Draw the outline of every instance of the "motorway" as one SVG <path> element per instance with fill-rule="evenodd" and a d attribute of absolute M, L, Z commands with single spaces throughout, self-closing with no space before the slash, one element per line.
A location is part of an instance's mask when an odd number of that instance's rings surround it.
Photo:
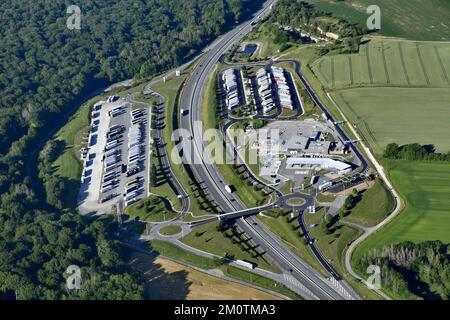
<path fill-rule="evenodd" d="M 223 36 L 202 58 L 193 71 L 191 77 L 186 84 L 182 96 L 182 108 L 189 111 L 187 115 L 181 117 L 180 126 L 191 133 L 191 138 L 183 139 L 182 150 L 193 150 L 192 159 L 187 152 L 183 152 L 183 160 L 187 163 L 193 159 L 192 169 L 196 175 L 224 212 L 239 211 L 245 209 L 245 205 L 234 194 L 230 194 L 225 191 L 223 179 L 207 154 L 202 154 L 205 147 L 203 140 L 203 127 L 198 125 L 201 118 L 200 113 L 201 100 L 209 76 L 222 55 L 228 51 L 232 46 L 242 40 L 245 35 L 251 31 L 253 27 L 250 20 L 239 25 L 233 30 Z M 237 219 L 237 226 L 263 248 L 267 254 L 284 272 L 290 274 L 312 292 L 320 299 L 334 300 L 349 299 L 357 299 L 360 297 L 346 291 L 342 292 L 322 277 L 313 269 L 302 261 L 286 247 L 287 246 L 262 224 L 252 217 Z M 271 6 L 277 1 L 267 1 L 262 10 L 254 15 L 263 17 L 269 13 Z"/>

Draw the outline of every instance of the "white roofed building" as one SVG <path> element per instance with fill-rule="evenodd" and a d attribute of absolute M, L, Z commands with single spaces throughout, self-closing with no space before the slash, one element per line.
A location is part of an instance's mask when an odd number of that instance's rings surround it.
<path fill-rule="evenodd" d="M 293 158 L 288 158 L 286 163 L 288 168 L 289 167 L 293 168 L 298 167 L 319 167 L 324 169 L 328 169 L 336 171 L 340 175 L 344 175 L 349 173 L 352 171 L 352 167 L 350 164 L 340 161 L 328 158 L 310 158 L 306 157 L 302 158 L 295 158 L 291 157 Z"/>

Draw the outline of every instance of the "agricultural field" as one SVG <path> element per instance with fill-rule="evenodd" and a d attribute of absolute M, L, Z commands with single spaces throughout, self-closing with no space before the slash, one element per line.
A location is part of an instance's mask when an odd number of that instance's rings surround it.
<path fill-rule="evenodd" d="M 365 86 L 428 87 L 450 87 L 450 43 L 432 43 L 383 40 L 372 40 L 361 46 L 359 53 L 347 55 L 330 55 L 320 58 L 312 64 L 313 71 L 325 87 L 332 90 Z"/>
<path fill-rule="evenodd" d="M 442 88 L 421 88 L 415 89 L 382 87 L 384 88 L 358 88 L 340 91 L 332 95 L 336 102 L 351 122 L 356 124 L 357 128 L 371 146 L 376 155 L 381 155 L 386 144 L 395 142 L 399 144 L 413 143 L 434 144 L 439 152 L 450 152 L 450 129 L 448 118 L 450 111 L 450 90 Z"/>
<path fill-rule="evenodd" d="M 353 255 L 353 259 L 356 260 L 369 250 L 393 243 L 399 243 L 403 241 L 411 241 L 417 243 L 429 240 L 440 240 L 445 243 L 450 243 L 450 209 L 450 186 L 448 182 L 450 179 L 450 164 L 446 163 L 441 163 L 398 161 L 388 161 L 386 165 L 391 179 L 401 195 L 405 202 L 405 208 L 401 214 L 385 227 L 358 246 Z"/>
<path fill-rule="evenodd" d="M 374 4 L 378 5 L 381 10 L 381 30 L 377 33 L 384 36 L 397 37 L 407 39 L 433 41 L 450 41 L 450 24 L 448 18 L 450 14 L 450 2 L 447 0 L 383 0 L 374 1 L 370 0 L 347 0 L 343 1 L 329 0 L 309 0 L 308 2 L 314 4 L 317 8 L 347 19 L 353 22 L 359 23 L 362 27 L 366 27 L 366 21 L 369 16 L 366 12 L 367 7 Z"/>
<path fill-rule="evenodd" d="M 225 264 L 218 258 L 214 258 L 214 259 L 201 256 L 183 250 L 171 243 L 157 240 L 153 240 L 148 244 L 151 251 L 159 257 L 156 258 L 161 258 L 160 255 L 175 260 L 180 263 L 202 269 L 206 271 L 210 271 L 214 269 L 216 275 L 221 272 L 226 276 L 230 277 L 242 282 L 249 283 L 255 286 L 277 292 L 292 299 L 301 299 L 301 297 L 283 285 L 271 279 Z M 234 295 L 234 299 L 241 299 L 240 295 Z M 203 291 L 205 291 L 206 285 L 203 285 Z"/>

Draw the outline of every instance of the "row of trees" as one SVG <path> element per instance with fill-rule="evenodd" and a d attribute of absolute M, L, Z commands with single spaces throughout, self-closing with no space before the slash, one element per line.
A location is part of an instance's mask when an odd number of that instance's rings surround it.
<path fill-rule="evenodd" d="M 442 299 L 446 300 L 450 299 L 450 245 L 441 243 L 440 241 L 428 241 L 417 244 L 410 242 L 405 242 L 398 244 L 394 244 L 370 251 L 363 256 L 359 261 L 356 261 L 356 268 L 362 274 L 366 274 L 367 268 L 371 265 L 376 265 L 380 267 L 381 273 L 381 285 L 402 299 L 420 298 L 431 299 Z"/>
<path fill-rule="evenodd" d="M 440 153 L 436 152 L 435 146 L 431 144 L 429 145 L 421 145 L 417 143 L 408 144 L 399 146 L 397 143 L 392 143 L 387 145 L 383 156 L 388 159 L 415 160 L 438 161 L 450 161 L 450 151 L 447 153 Z"/>

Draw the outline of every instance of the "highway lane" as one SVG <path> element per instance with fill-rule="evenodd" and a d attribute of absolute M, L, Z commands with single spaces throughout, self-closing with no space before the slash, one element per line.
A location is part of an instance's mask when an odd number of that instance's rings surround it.
<path fill-rule="evenodd" d="M 201 183 L 208 183 L 205 178 L 210 176 L 217 182 L 221 184 L 220 189 L 224 189 L 223 179 L 218 175 L 211 159 L 207 154 L 203 154 L 204 146 L 202 139 L 203 137 L 203 128 L 199 123 L 201 118 L 200 113 L 200 103 L 208 78 L 217 62 L 223 54 L 229 50 L 234 44 L 239 42 L 245 35 L 251 31 L 253 27 L 250 20 L 239 25 L 233 30 L 221 37 L 204 56 L 194 70 L 190 79 L 185 86 L 182 98 L 182 108 L 189 111 L 189 115 L 181 117 L 181 128 L 188 130 L 193 138 L 193 145 L 190 141 L 190 137 L 184 137 L 182 145 L 184 154 L 183 160 L 194 163 L 193 168 L 198 177 L 202 178 Z M 234 197 L 231 196 L 227 197 L 216 197 L 216 202 L 221 208 L 226 208 L 229 201 L 235 201 Z M 270 6 L 278 1 L 276 0 L 266 2 L 264 8 L 254 15 L 255 17 L 264 16 L 270 11 Z M 197 174 L 206 170 L 208 174 L 207 177 Z M 208 186 L 211 193 L 211 187 L 217 189 L 214 183 Z M 225 209 L 225 212 L 232 211 Z M 217 190 L 219 195 L 221 190 Z"/>
<path fill-rule="evenodd" d="M 196 123 L 200 120 L 200 102 L 209 76 L 220 57 L 235 43 L 239 42 L 252 28 L 249 21 L 224 36 L 203 58 L 194 70 L 190 79 L 185 86 L 182 98 L 182 108 L 188 110 L 190 115 L 181 117 L 181 127 L 190 131 L 192 136 L 187 139 L 183 139 L 183 152 L 191 149 L 193 153 L 184 152 L 183 157 L 185 161 L 191 155 L 195 161 L 191 166 L 197 177 L 201 178 L 201 182 L 213 196 L 217 204 L 226 212 L 242 210 L 246 208 L 237 197 L 224 191 L 224 185 L 223 180 L 212 163 L 208 156 L 203 154 L 204 145 L 202 132 L 203 128 Z M 238 220 L 237 225 L 262 247 L 273 260 L 284 270 L 291 274 L 321 299 L 345 299 L 346 297 L 337 292 L 335 288 L 330 285 L 314 270 L 302 262 L 299 258 L 292 254 L 280 240 L 252 217 Z M 269 1 L 261 13 L 256 14 L 256 16 L 268 11 L 270 5 L 276 1 Z"/>

